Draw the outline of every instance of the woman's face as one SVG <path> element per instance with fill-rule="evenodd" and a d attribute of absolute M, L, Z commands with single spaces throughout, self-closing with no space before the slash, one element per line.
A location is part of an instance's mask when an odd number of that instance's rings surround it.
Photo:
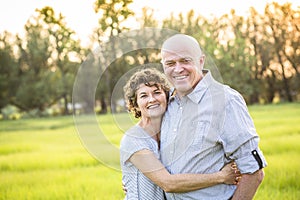
<path fill-rule="evenodd" d="M 151 86 L 147 86 L 143 84 L 142 83 L 137 91 L 136 90 L 138 108 L 140 109 L 142 118 L 147 117 L 152 118 L 161 117 L 164 113 L 166 110 L 167 102 L 166 95 L 164 91 L 161 87 Z"/>

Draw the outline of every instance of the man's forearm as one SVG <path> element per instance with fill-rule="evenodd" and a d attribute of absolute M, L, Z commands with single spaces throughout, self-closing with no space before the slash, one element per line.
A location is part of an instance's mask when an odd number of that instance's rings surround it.
<path fill-rule="evenodd" d="M 252 174 L 243 174 L 242 177 L 239 182 L 236 190 L 232 199 L 233 200 L 252 200 L 256 192 L 264 177 L 264 173 L 262 169 L 261 169 Z"/>

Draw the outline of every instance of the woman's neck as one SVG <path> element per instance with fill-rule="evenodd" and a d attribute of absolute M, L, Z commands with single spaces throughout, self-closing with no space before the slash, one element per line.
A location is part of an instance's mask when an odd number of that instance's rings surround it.
<path fill-rule="evenodd" d="M 162 118 L 143 118 L 143 116 L 138 124 L 152 137 L 156 140 L 158 141 L 160 135 L 160 131 Z"/>

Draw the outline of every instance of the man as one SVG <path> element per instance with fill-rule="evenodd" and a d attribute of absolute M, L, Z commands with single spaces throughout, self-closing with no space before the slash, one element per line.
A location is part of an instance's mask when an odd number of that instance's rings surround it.
<path fill-rule="evenodd" d="M 248 112 L 247 107 L 242 97 L 239 93 L 227 86 L 219 83 L 213 79 L 210 71 L 203 69 L 205 57 L 198 43 L 194 38 L 182 34 L 178 34 L 171 37 L 164 42 L 161 52 L 162 58 L 162 62 L 166 76 L 175 88 L 170 99 L 167 111 L 162 122 L 161 135 L 161 160 L 171 174 L 184 173 L 212 173 L 218 171 L 227 163 L 233 159 L 236 163 L 238 168 L 243 175 L 239 182 L 238 186 L 222 184 L 191 192 L 185 193 L 166 193 L 167 199 L 193 199 L 197 200 L 202 199 L 206 200 L 233 199 L 252 199 L 264 176 L 263 169 L 267 164 L 265 159 L 258 146 L 259 138 L 257 134 L 252 120 Z"/>

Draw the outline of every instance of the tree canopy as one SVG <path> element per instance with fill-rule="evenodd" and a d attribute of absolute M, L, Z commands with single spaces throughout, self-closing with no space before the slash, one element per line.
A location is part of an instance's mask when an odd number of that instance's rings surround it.
<path fill-rule="evenodd" d="M 209 62 L 217 67 L 224 83 L 240 91 L 249 104 L 260 103 L 271 103 L 275 101 L 299 101 L 300 65 L 300 8 L 294 9 L 291 3 L 279 4 L 274 2 L 267 4 L 263 14 L 258 13 L 254 8 L 249 8 L 249 16 L 238 16 L 234 9 L 220 17 L 208 18 L 195 14 L 194 10 L 176 15 L 172 14 L 161 23 L 154 17 L 152 8 L 143 8 L 143 17 L 136 19 L 140 24 L 140 31 L 135 32 L 124 23 L 135 15 L 130 8 L 131 0 L 122 1 L 118 0 L 95 0 L 94 9 L 99 17 L 98 26 L 91 31 L 92 42 L 97 44 L 101 57 L 91 48 L 82 46 L 75 32 L 66 23 L 62 13 L 56 14 L 52 7 L 46 7 L 36 10 L 36 14 L 29 18 L 24 26 L 25 36 L 14 35 L 8 32 L 0 33 L 0 110 L 10 105 L 14 105 L 22 112 L 28 112 L 36 111 L 40 116 L 49 108 L 55 106 L 60 108 L 60 114 L 71 114 L 74 82 L 78 74 L 86 73 L 85 77 L 90 78 L 78 80 L 80 84 L 77 101 L 86 107 L 81 112 L 93 113 L 95 108 L 99 107 L 99 113 L 114 112 L 124 110 L 112 96 L 115 87 L 123 76 L 134 67 L 155 63 L 160 66 L 159 47 L 164 37 L 164 30 L 168 29 L 173 31 L 190 35 L 196 38 L 204 50 Z M 138 33 L 127 40 L 119 40 L 124 36 L 131 33 Z M 156 31 L 141 32 L 148 27 L 154 27 Z M 88 59 L 97 65 L 84 62 Z M 96 83 L 96 87 L 91 85 Z"/>

